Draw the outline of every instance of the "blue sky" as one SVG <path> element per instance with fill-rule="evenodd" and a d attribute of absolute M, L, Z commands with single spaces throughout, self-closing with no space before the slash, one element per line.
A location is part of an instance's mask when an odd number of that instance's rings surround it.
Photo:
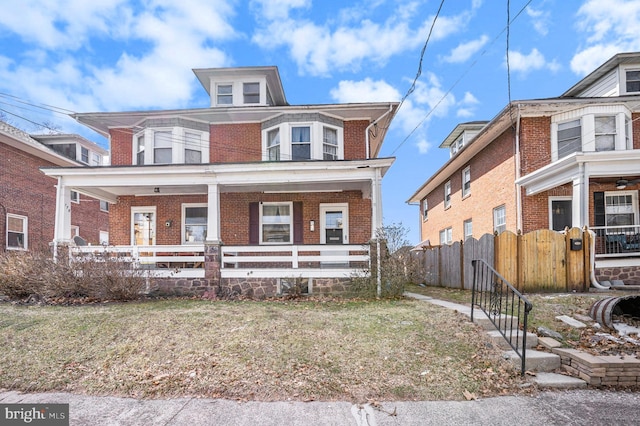
<path fill-rule="evenodd" d="M 71 133 L 78 133 L 106 147 L 106 140 L 60 113 L 208 107 L 207 94 L 192 73 L 193 68 L 278 65 L 288 101 L 292 104 L 307 104 L 401 100 L 417 75 L 421 54 L 442 0 L 379 0 L 343 1 L 313 0 L 136 0 L 0 0 L 0 114 L 12 124 L 31 133 L 48 132 L 36 123 Z M 418 207 L 405 204 L 414 191 L 448 159 L 448 152 L 437 147 L 459 122 L 492 119 L 511 100 L 556 97 L 617 52 L 640 51 L 640 1 L 602 0 L 452 0 L 444 1 L 422 59 L 422 70 L 412 94 L 407 97 L 387 136 L 380 156 L 396 156 L 396 162 L 383 180 L 385 223 L 402 223 L 407 229 L 409 242 L 419 242 Z M 508 4 L 512 22 L 507 32 Z M 507 43 L 510 51 L 507 71 Z"/>

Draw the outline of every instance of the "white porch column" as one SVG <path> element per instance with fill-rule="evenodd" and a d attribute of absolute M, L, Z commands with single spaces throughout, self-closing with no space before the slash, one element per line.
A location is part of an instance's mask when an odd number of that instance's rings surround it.
<path fill-rule="evenodd" d="M 71 191 L 64 183 L 62 177 L 58 178 L 56 203 L 55 218 L 54 241 L 56 243 L 67 243 L 70 241 L 71 231 Z"/>
<path fill-rule="evenodd" d="M 589 187 L 588 183 L 589 179 L 585 166 L 582 162 L 579 166 L 579 171 L 578 176 L 574 177 L 573 182 L 572 209 L 572 226 L 581 228 L 586 225 L 588 225 L 589 216 L 588 209 L 588 204 L 589 198 L 588 193 Z"/>
<path fill-rule="evenodd" d="M 207 235 L 206 241 L 218 243 L 220 242 L 220 198 L 218 184 L 208 184 L 208 200 Z"/>
<path fill-rule="evenodd" d="M 371 196 L 372 204 L 372 220 L 371 239 L 375 239 L 377 230 L 383 226 L 382 200 L 381 183 L 381 171 L 378 167 L 375 170 L 375 175 L 372 181 L 372 192 Z"/>

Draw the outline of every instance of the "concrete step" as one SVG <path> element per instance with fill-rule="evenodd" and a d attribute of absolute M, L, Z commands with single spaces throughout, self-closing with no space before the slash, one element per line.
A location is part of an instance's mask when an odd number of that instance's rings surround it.
<path fill-rule="evenodd" d="M 525 369 L 528 371 L 545 372 L 551 372 L 561 367 L 561 363 L 560 356 L 551 353 L 533 350 L 534 349 L 526 349 Z M 519 371 L 521 367 L 521 360 L 514 350 L 504 352 L 504 357 L 512 362 Z"/>
<path fill-rule="evenodd" d="M 520 329 L 519 333 L 515 330 L 507 330 L 505 333 L 507 337 L 503 336 L 499 330 L 486 331 L 494 344 L 503 349 L 507 350 L 511 349 L 509 342 L 510 341 L 519 348 L 522 346 L 523 333 Z M 530 349 L 538 345 L 538 337 L 536 333 L 526 332 L 526 347 Z"/>
<path fill-rule="evenodd" d="M 491 320 L 483 311 L 475 309 L 474 312 L 474 322 L 487 331 L 496 329 Z M 510 329 L 512 325 L 517 328 L 517 318 L 509 315 L 503 315 L 493 317 L 493 320 L 499 324 L 501 329 Z"/>
<path fill-rule="evenodd" d="M 537 384 L 539 388 L 546 389 L 570 389 L 583 388 L 587 386 L 587 382 L 581 379 L 561 374 L 545 372 L 538 372 L 535 376 L 532 381 Z"/>

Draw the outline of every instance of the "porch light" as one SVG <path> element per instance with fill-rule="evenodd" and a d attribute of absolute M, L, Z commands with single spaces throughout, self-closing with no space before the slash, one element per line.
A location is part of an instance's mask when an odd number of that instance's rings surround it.
<path fill-rule="evenodd" d="M 160 188 L 158 187 L 154 187 L 154 193 L 158 193 L 160 192 Z"/>

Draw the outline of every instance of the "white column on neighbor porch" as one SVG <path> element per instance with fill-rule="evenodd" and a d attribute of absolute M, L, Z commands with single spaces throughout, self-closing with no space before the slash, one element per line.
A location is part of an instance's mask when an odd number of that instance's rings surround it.
<path fill-rule="evenodd" d="M 588 224 L 588 202 L 589 198 L 588 193 L 588 184 L 589 180 L 587 171 L 584 164 L 579 164 L 579 173 L 573 180 L 572 209 L 572 227 L 582 227 Z"/>
<path fill-rule="evenodd" d="M 207 229 L 207 236 L 206 240 L 209 242 L 220 242 L 220 201 L 219 188 L 218 184 L 208 184 L 208 206 Z"/>
<path fill-rule="evenodd" d="M 372 180 L 372 189 L 371 193 L 372 207 L 372 221 L 371 238 L 374 239 L 376 238 L 376 231 L 383 226 L 382 200 L 381 183 L 381 171 L 378 167 L 375 170 L 375 175 Z"/>
<path fill-rule="evenodd" d="M 54 241 L 60 243 L 69 242 L 71 234 L 71 189 L 65 185 L 63 180 L 60 176 L 58 179 L 56 203 L 55 218 Z"/>

